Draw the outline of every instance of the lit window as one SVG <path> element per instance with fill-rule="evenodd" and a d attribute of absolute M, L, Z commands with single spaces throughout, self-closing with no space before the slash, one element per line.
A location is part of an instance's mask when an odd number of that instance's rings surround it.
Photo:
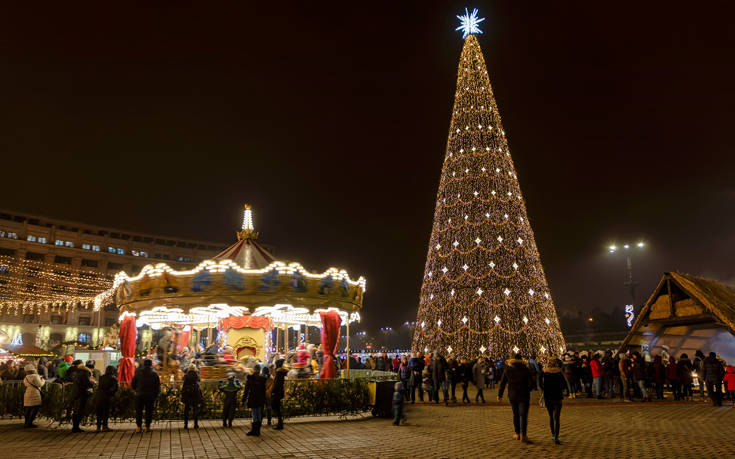
<path fill-rule="evenodd" d="M 145 257 L 147 258 L 148 256 L 147 252 L 143 251 L 140 251 L 140 256 Z"/>
<path fill-rule="evenodd" d="M 46 244 L 47 242 L 47 238 L 45 237 L 38 237 L 38 243 Z"/>
<path fill-rule="evenodd" d="M 5 264 L 1 265 L 0 266 L 0 274 L 5 275 L 9 274 L 10 270 L 9 265 Z"/>
<path fill-rule="evenodd" d="M 89 250 L 91 249 L 91 245 L 87 243 L 83 243 L 82 245 L 82 249 Z"/>
<path fill-rule="evenodd" d="M 62 240 L 55 240 L 55 245 L 58 246 L 62 246 L 64 245 L 64 241 Z"/>
<path fill-rule="evenodd" d="M 100 250 L 100 246 L 98 245 L 92 245 L 92 251 L 94 251 L 99 252 Z"/>
<path fill-rule="evenodd" d="M 91 337 L 90 334 L 86 333 L 81 333 L 78 335 L 78 339 L 77 341 L 81 343 L 88 343 L 91 341 Z"/>
<path fill-rule="evenodd" d="M 179 256 L 178 259 L 179 262 L 184 261 L 184 257 L 183 256 Z"/>
<path fill-rule="evenodd" d="M 8 238 L 14 239 L 18 239 L 17 233 L 13 232 L 8 232 L 7 235 Z"/>
<path fill-rule="evenodd" d="M 124 249 L 120 248 L 117 248 L 117 254 L 122 255 L 126 254 L 125 253 Z"/>
<path fill-rule="evenodd" d="M 69 241 L 65 241 L 65 244 L 63 244 L 67 247 L 72 247 L 73 249 L 74 245 L 73 242 Z"/>
<path fill-rule="evenodd" d="M 135 250 L 131 250 L 131 254 L 134 256 L 140 256 L 140 255 L 139 251 Z"/>
<path fill-rule="evenodd" d="M 2 230 L 0 230 L 0 237 L 6 237 L 6 232 Z"/>
<path fill-rule="evenodd" d="M 108 247 L 108 252 L 110 253 L 114 253 L 112 254 L 116 253 L 116 249 L 113 247 Z"/>
<path fill-rule="evenodd" d="M 28 235 L 27 237 L 27 241 L 30 242 L 37 242 L 37 237 L 34 235 Z"/>

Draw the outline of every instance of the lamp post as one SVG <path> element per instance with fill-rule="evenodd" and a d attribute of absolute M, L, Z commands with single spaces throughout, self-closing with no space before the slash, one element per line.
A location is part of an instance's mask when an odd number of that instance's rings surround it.
<path fill-rule="evenodd" d="M 635 244 L 626 243 L 619 247 L 615 245 L 610 245 L 608 248 L 610 255 L 619 252 L 623 252 L 626 257 L 626 265 L 627 275 L 626 280 L 623 285 L 629 290 L 632 304 L 635 305 L 635 292 L 639 282 L 633 280 L 632 259 L 632 255 L 635 250 L 641 250 L 645 248 L 645 243 L 641 241 Z"/>

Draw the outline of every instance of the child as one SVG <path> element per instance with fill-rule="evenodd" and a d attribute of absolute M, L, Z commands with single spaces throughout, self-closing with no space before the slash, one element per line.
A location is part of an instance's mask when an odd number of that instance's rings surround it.
<path fill-rule="evenodd" d="M 397 426 L 400 425 L 400 421 L 402 420 L 406 423 L 406 418 L 403 413 L 404 395 L 403 386 L 401 382 L 396 382 L 394 386 L 394 391 L 392 401 L 392 407 L 394 416 L 394 420 L 393 424 Z"/>
<path fill-rule="evenodd" d="M 235 373 L 231 371 L 228 376 L 228 379 L 223 381 L 219 381 L 219 390 L 224 393 L 223 411 L 222 415 L 223 423 L 223 427 L 232 427 L 232 425 L 237 407 L 237 395 L 242 386 L 239 380 L 235 377 Z"/>
<path fill-rule="evenodd" d="M 735 407 L 735 366 L 729 365 L 727 367 L 725 376 L 723 378 L 723 382 L 725 383 L 725 387 L 729 395 L 729 397 L 734 407 Z"/>

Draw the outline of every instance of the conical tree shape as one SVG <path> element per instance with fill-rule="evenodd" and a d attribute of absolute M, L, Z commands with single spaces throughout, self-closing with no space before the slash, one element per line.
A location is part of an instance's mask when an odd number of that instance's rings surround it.
<path fill-rule="evenodd" d="M 414 351 L 430 351 L 461 358 L 475 358 L 482 354 L 495 358 L 506 357 L 520 351 L 526 358 L 533 353 L 543 360 L 562 351 L 564 342 L 528 217 L 480 46 L 474 34 L 465 39 L 459 65 L 456 92 L 445 158 L 440 181 L 413 342 Z"/>

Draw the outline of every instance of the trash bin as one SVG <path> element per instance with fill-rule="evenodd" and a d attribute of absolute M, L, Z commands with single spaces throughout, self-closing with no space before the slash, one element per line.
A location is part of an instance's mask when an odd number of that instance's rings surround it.
<path fill-rule="evenodd" d="M 392 399 L 395 381 L 368 381 L 369 395 L 369 402 L 372 406 L 372 415 L 378 417 L 392 418 Z"/>

